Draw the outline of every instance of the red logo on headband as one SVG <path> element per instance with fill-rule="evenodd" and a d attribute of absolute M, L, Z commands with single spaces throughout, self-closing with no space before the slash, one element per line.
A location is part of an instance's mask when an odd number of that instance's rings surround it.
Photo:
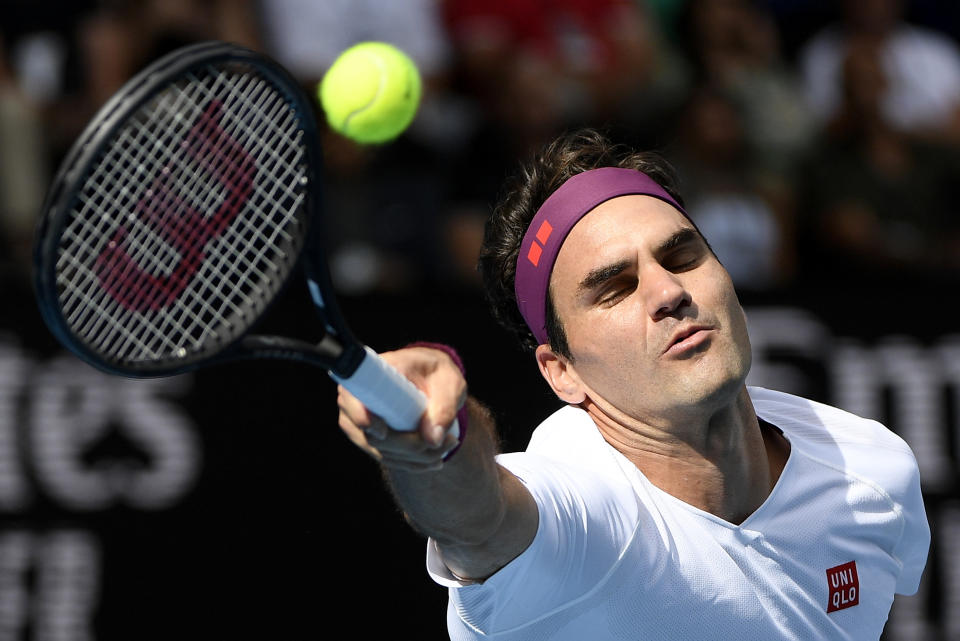
<path fill-rule="evenodd" d="M 545 245 L 551 234 L 553 230 L 553 228 L 547 220 L 544 220 L 541 225 L 536 234 L 536 238 L 540 243 Z"/>
<path fill-rule="evenodd" d="M 539 260 L 542 254 L 542 247 L 535 242 L 530 246 L 527 256 L 528 261 L 535 267 L 538 266 Z"/>
<path fill-rule="evenodd" d="M 553 228 L 548 221 L 544 220 L 535 235 L 536 240 L 541 244 L 534 242 L 531 245 L 527 255 L 528 261 L 536 267 L 542 254 L 543 248 L 541 245 L 545 245 L 553 230 Z"/>

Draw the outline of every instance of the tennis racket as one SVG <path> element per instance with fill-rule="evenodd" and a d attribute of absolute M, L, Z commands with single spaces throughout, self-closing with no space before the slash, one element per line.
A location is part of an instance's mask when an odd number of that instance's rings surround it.
<path fill-rule="evenodd" d="M 108 373 L 131 377 L 171 376 L 214 363 L 247 358 L 290 359 L 320 366 L 395 430 L 414 430 L 427 400 L 413 384 L 352 335 L 336 304 L 324 256 L 319 179 L 321 156 L 313 107 L 295 79 L 277 63 L 251 50 L 221 42 L 207 42 L 175 50 L 136 75 L 104 105 L 67 154 L 46 197 L 34 247 L 35 290 L 44 320 L 61 343 L 83 360 Z M 325 328 L 319 345 L 286 337 L 249 334 L 300 263 L 305 270 L 308 289 Z"/>

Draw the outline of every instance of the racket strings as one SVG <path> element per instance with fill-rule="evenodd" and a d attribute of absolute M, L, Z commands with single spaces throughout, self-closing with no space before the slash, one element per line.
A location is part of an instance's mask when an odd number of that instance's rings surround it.
<path fill-rule="evenodd" d="M 210 341 L 228 340 L 246 329 L 286 277 L 299 250 L 305 195 L 305 156 L 299 116 L 276 89 L 259 74 L 216 70 L 194 73 L 156 97 L 125 125 L 86 181 L 63 236 L 57 268 L 62 310 L 69 326 L 93 348 L 118 360 L 130 361 L 181 358 L 193 351 L 208 349 Z"/>
<path fill-rule="evenodd" d="M 247 204 L 253 215 L 241 218 L 223 240 L 230 248 L 219 255 L 220 263 L 212 269 L 212 273 L 231 273 L 230 257 L 244 255 L 252 269 L 256 270 L 258 265 L 267 264 L 272 270 L 277 268 L 267 260 L 266 251 L 271 247 L 276 247 L 293 240 L 293 236 L 282 226 L 270 227 L 266 224 L 274 218 L 273 203 L 284 202 L 271 193 L 263 193 L 251 198 Z M 269 185 L 269 190 L 290 189 L 296 186 L 299 176 L 289 170 L 296 167 L 296 158 L 278 158 L 276 147 L 268 142 L 279 135 L 288 135 L 284 132 L 296 129 L 295 117 L 289 110 L 277 112 L 261 102 L 254 103 L 254 108 L 269 116 L 257 122 L 257 127 L 251 128 L 244 133 L 251 142 L 250 147 L 257 150 L 258 155 L 254 158 L 259 171 L 264 175 L 263 184 Z M 285 172 L 278 174 L 264 159 L 269 158 Z M 259 129 L 271 128 L 273 138 L 261 136 Z M 283 127 L 278 129 L 274 124 L 274 118 L 283 118 Z M 291 206 L 295 208 L 302 204 L 302 193 Z M 299 148 L 301 141 L 298 131 L 295 149 Z M 249 243 L 247 239 L 259 239 L 263 242 Z M 261 276 L 267 276 L 262 272 L 256 272 Z M 265 98 L 271 97 L 264 91 Z M 264 208 L 264 203 L 271 206 Z"/>
<path fill-rule="evenodd" d="M 121 185 L 121 192 L 129 193 L 128 185 L 135 185 L 140 176 L 153 173 L 144 162 L 143 151 L 164 150 L 164 154 L 154 161 L 157 166 L 167 168 L 171 166 L 176 147 L 170 140 L 173 136 L 182 137 L 174 128 L 165 140 L 157 136 L 158 127 L 149 121 L 123 130 L 114 147 L 117 157 L 114 162 L 102 162 L 99 167 L 104 169 L 104 176 L 94 176 L 87 182 L 101 193 L 114 184 Z M 146 272 L 163 273 L 165 265 L 174 265 L 179 257 L 175 249 L 167 243 L 149 226 L 141 226 L 139 233 L 130 235 L 126 248 L 131 258 L 130 265 L 140 265 Z M 108 314 L 102 314 L 103 308 L 92 307 L 88 310 L 96 320 L 116 326 L 115 319 L 117 300 L 100 296 L 101 302 L 105 300 L 109 306 Z M 100 327 L 85 328 L 81 329 L 85 334 L 98 336 L 101 340 L 93 345 L 104 352 L 112 348 L 103 341 L 118 338 Z M 196 189 L 184 179 L 186 164 L 180 164 L 179 176 L 173 176 L 172 180 L 184 183 L 180 193 L 196 195 Z M 102 227 L 97 227 L 89 233 L 91 238 L 103 237 L 110 232 L 107 226 L 115 222 L 103 216 Z M 119 281 L 129 275 L 129 271 L 118 270 L 104 281 L 107 285 Z M 119 212 L 132 212 L 142 200 L 120 203 Z M 152 109 L 153 113 L 169 113 L 171 108 L 160 104 Z M 162 342 L 169 342 L 170 331 L 162 331 L 155 334 Z M 124 175 L 124 171 L 131 167 L 136 167 L 138 176 Z M 97 212 L 101 206 L 101 201 L 95 200 L 90 203 Z M 137 339 L 137 334 L 127 333 L 126 339 L 133 342 Z M 175 318 L 175 310 L 171 310 L 165 321 Z M 128 295 L 135 296 L 140 293 L 134 288 Z M 122 345 L 112 349 L 124 350 L 130 345 Z M 184 110 L 184 104 L 177 104 L 173 108 Z M 151 187 L 143 195 L 149 200 Z M 91 218 L 88 214 L 78 218 L 82 220 Z M 128 216 L 135 225 L 136 217 Z M 138 343 L 141 349 L 149 346 Z"/>

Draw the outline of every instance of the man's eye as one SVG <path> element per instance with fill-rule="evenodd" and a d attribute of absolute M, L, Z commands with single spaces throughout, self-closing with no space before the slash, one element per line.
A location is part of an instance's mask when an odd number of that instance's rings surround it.
<path fill-rule="evenodd" d="M 601 293 L 597 300 L 600 305 L 611 305 L 616 303 L 630 294 L 636 286 L 635 283 L 631 284 L 623 284 L 608 288 Z"/>
<path fill-rule="evenodd" d="M 610 304 L 616 301 L 623 296 L 625 292 L 621 289 L 617 289 L 606 292 L 600 297 L 599 302 L 602 304 Z"/>
<path fill-rule="evenodd" d="M 703 255 L 699 252 L 688 251 L 673 255 L 669 259 L 664 262 L 664 267 L 675 272 L 680 272 L 695 268 L 700 262 Z"/>

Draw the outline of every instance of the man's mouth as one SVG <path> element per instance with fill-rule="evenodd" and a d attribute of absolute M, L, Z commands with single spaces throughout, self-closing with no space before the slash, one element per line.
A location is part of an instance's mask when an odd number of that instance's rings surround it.
<path fill-rule="evenodd" d="M 708 326 L 698 325 L 691 325 L 680 329 L 672 336 L 667 348 L 664 351 L 664 355 L 681 355 L 700 346 L 707 339 L 712 328 Z"/>

